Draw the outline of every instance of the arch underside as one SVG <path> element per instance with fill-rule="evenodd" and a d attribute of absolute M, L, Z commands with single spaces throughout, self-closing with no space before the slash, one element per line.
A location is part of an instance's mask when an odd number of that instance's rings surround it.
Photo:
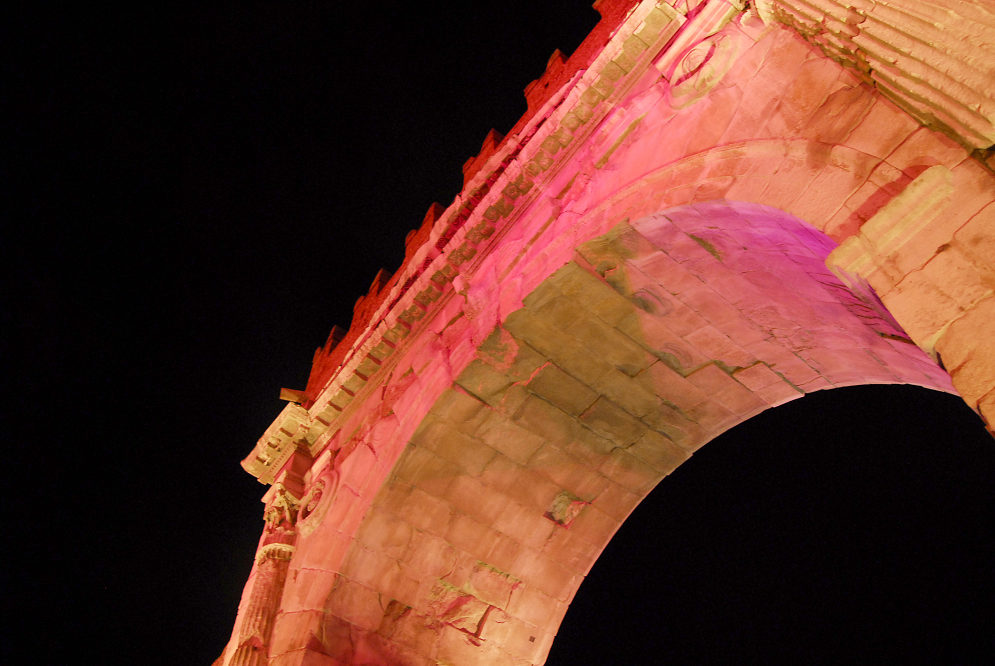
<path fill-rule="evenodd" d="M 409 304 L 423 319 L 390 357 L 339 383 L 350 398 L 336 409 L 321 403 L 309 417 L 336 421 L 312 446 L 304 486 L 333 467 L 342 483 L 320 526 L 298 538 L 268 653 L 273 666 L 357 664 L 542 664 L 573 594 L 620 524 L 659 481 L 714 437 L 769 408 L 823 389 L 871 383 L 907 383 L 953 393 L 950 377 L 908 339 L 871 290 L 855 293 L 826 268 L 825 257 L 930 166 L 947 166 L 957 197 L 936 223 L 947 239 L 991 204 L 991 174 L 948 138 L 918 124 L 860 80 L 784 28 L 755 33 L 744 22 L 722 30 L 741 52 L 727 73 L 693 105 L 677 107 L 657 72 L 648 72 L 596 122 L 597 131 L 542 154 L 527 144 L 507 178 L 530 183 L 501 209 L 508 218 L 472 218 L 476 248 L 449 266 L 451 282 L 419 290 L 437 300 Z M 466 248 L 471 235 L 459 230 L 450 245 Z M 428 266 L 434 255 L 421 254 L 415 264 Z"/>
<path fill-rule="evenodd" d="M 869 383 L 908 383 L 953 393 L 948 376 L 906 337 L 871 294 L 853 294 L 824 265 L 835 243 L 793 216 L 768 206 L 720 200 L 679 207 L 623 224 L 577 248 L 575 259 L 542 282 L 478 348 L 476 358 L 441 396 L 418 427 L 360 525 L 329 595 L 308 599 L 307 563 L 323 556 L 321 539 L 301 542 L 294 599 L 284 598 L 281 622 L 296 622 L 299 630 L 278 632 L 288 642 L 310 632 L 314 663 L 410 663 L 509 664 L 542 663 L 573 594 L 619 525 L 656 484 L 709 440 L 758 413 L 816 390 Z"/>

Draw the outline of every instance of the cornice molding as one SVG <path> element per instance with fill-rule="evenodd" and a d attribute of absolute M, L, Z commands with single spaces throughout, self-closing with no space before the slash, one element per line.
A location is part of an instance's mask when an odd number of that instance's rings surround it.
<path fill-rule="evenodd" d="M 290 402 L 281 412 L 260 438 L 251 452 L 240 464 L 243 468 L 264 483 L 271 484 L 280 470 L 296 450 L 298 445 L 306 445 L 311 422 L 310 414 L 299 405 Z"/>
<path fill-rule="evenodd" d="M 435 223 L 427 242 L 416 252 L 366 330 L 352 346 L 339 370 L 332 375 L 308 410 L 293 404 L 284 409 L 241 465 L 263 483 L 271 483 L 298 446 L 306 446 L 314 456 L 349 417 L 371 388 L 387 377 L 415 333 L 459 291 L 475 273 L 488 249 L 498 242 L 558 176 L 571 155 L 594 134 L 632 87 L 652 67 L 668 69 L 688 48 L 722 28 L 741 8 L 728 0 L 709 0 L 694 5 L 692 21 L 669 3 L 646 0 L 635 7 L 588 68 L 578 73 L 536 113 L 517 136 L 509 137 Z M 679 5 L 687 10 L 692 3 Z"/>

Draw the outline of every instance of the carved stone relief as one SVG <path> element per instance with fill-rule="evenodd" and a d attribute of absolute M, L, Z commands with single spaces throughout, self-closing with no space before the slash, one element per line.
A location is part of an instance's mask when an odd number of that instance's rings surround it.
<path fill-rule="evenodd" d="M 263 513 L 267 531 L 272 532 L 279 530 L 292 532 L 296 524 L 299 504 L 298 500 L 281 484 L 277 484 L 273 497 Z"/>
<path fill-rule="evenodd" d="M 337 491 L 339 476 L 336 471 L 326 470 L 317 477 L 301 500 L 297 526 L 299 533 L 306 536 L 310 534 L 316 529 L 323 519 L 333 501 Z"/>
<path fill-rule="evenodd" d="M 693 46 L 681 57 L 671 78 L 672 84 L 670 89 L 671 105 L 674 109 L 682 109 L 690 106 L 703 97 L 719 82 L 732 66 L 739 51 L 737 41 L 728 35 L 719 33 L 705 39 Z"/>

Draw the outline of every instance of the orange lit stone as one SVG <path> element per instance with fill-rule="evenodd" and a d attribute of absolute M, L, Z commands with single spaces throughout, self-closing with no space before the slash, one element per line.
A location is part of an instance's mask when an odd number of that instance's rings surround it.
<path fill-rule="evenodd" d="M 874 20 L 824 21 L 794 0 L 759 1 L 759 18 L 724 0 L 707 0 L 689 14 L 688 3 L 599 1 L 603 20 L 573 56 L 554 53 L 543 76 L 526 89 L 529 111 L 506 136 L 490 133 L 481 152 L 464 166 L 465 190 L 447 210 L 435 205 L 406 245 L 405 262 L 394 275 L 381 274 L 358 304 L 350 331 L 335 330 L 316 357 L 306 391 L 297 392 L 242 465 L 271 488 L 264 497 L 266 525 L 223 664 L 542 664 L 577 587 L 620 524 L 654 485 L 715 436 L 764 410 L 821 389 L 870 383 L 908 383 L 959 394 L 991 424 L 995 414 L 993 255 L 995 181 L 986 150 L 993 142 L 992 71 L 970 16 L 992 17 L 990 6 L 965 1 L 964 12 L 907 25 L 889 1 L 820 7 Z"/>

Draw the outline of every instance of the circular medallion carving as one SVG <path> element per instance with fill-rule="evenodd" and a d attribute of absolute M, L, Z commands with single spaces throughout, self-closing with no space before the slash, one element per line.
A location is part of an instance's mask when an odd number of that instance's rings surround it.
<path fill-rule="evenodd" d="M 671 105 L 674 109 L 686 108 L 706 95 L 722 78 L 732 66 L 738 51 L 736 42 L 728 36 L 720 33 L 707 38 L 692 47 L 681 57 L 671 78 L 672 84 L 670 89 Z"/>
<path fill-rule="evenodd" d="M 298 515 L 297 528 L 300 534 L 307 535 L 313 532 L 321 522 L 333 501 L 337 491 L 338 481 L 338 473 L 327 469 L 314 480 L 302 499 Z"/>

